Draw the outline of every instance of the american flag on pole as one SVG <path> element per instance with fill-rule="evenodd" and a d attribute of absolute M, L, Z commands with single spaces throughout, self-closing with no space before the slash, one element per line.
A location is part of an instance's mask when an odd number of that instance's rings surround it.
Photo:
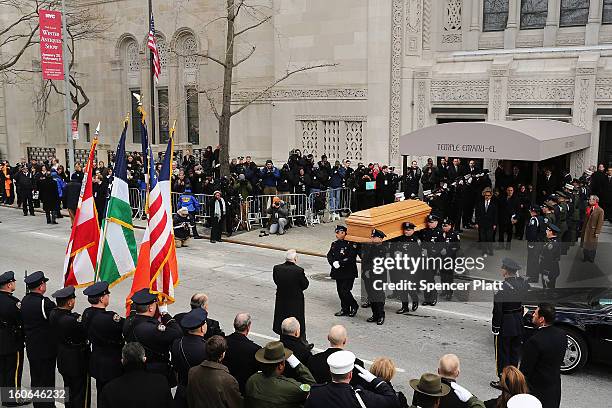
<path fill-rule="evenodd" d="M 165 154 L 161 171 L 157 176 L 155 169 L 155 164 L 148 140 L 148 134 L 143 120 L 142 133 L 143 157 L 147 157 L 146 163 L 149 182 L 149 187 L 147 195 L 148 210 L 147 212 L 148 224 L 144 234 L 138 258 L 137 266 L 133 281 L 130 295 L 126 299 L 127 313 L 128 315 L 132 296 L 136 291 L 148 287 L 152 293 L 157 293 L 161 301 L 167 303 L 174 303 L 174 288 L 179 282 L 172 218 L 171 197 L 171 179 L 173 144 L 173 129 L 171 129 L 171 136 Z"/>
<path fill-rule="evenodd" d="M 159 54 L 157 44 L 155 33 L 154 20 L 153 14 L 151 12 L 150 19 L 150 27 L 148 37 L 147 47 L 151 50 L 151 57 L 153 61 L 153 70 L 156 82 L 157 80 L 158 82 L 161 71 L 161 66 Z"/>

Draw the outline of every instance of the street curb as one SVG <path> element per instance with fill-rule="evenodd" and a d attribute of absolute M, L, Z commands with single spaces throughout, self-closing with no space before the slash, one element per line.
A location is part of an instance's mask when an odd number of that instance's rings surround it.
<path fill-rule="evenodd" d="M 265 249 L 284 251 L 293 248 L 286 248 L 269 244 L 247 242 L 230 238 L 222 238 L 222 242 Z M 493 279 L 474 276 L 455 275 L 455 279 L 467 281 L 483 280 L 490 283 L 498 281 Z M 310 256 L 326 258 L 326 254 L 294 248 L 297 253 Z M 18 210 L 22 208 L 11 205 L 1 204 L 2 207 Z M 146 227 L 134 225 L 134 229 L 145 230 Z M 210 235 L 201 235 L 202 238 L 206 239 L 210 239 Z M 44 213 L 44 211 L 40 209 L 35 209 L 35 212 Z M 69 217 L 66 210 L 65 212 L 67 217 Z"/>

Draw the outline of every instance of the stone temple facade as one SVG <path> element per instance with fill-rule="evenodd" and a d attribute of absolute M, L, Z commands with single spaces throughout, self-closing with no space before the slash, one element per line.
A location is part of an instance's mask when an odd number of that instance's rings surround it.
<path fill-rule="evenodd" d="M 230 157 L 252 155 L 257 161 L 268 158 L 283 161 L 294 147 L 318 156 L 324 153 L 331 159 L 400 164 L 399 136 L 429 125 L 450 121 L 552 118 L 570 122 L 592 131 L 592 147 L 561 159 L 560 165 L 579 175 L 588 164 L 612 161 L 612 90 L 612 0 L 252 0 L 260 12 L 272 14 L 272 21 L 242 35 L 236 43 L 237 59 L 256 47 L 254 55 L 235 70 L 234 91 L 235 108 L 289 70 L 307 64 L 334 63 L 338 65 L 294 75 L 233 118 Z M 225 44 L 224 0 L 153 0 L 158 41 L 161 55 L 162 75 L 156 87 L 157 142 L 166 138 L 169 124 L 177 120 L 177 149 L 198 148 L 217 144 L 217 122 L 201 89 L 219 89 L 223 72 L 218 64 L 193 54 L 222 55 Z M 81 112 L 79 124 L 78 158 L 83 154 L 99 120 L 103 125 L 98 159 L 104 160 L 119 138 L 122 118 L 134 111 L 133 91 L 151 95 L 146 37 L 148 28 L 146 0 L 82 0 L 79 7 L 96 7 L 114 23 L 99 40 L 78 42 L 75 68 L 92 102 Z M 62 98 L 51 96 L 45 116 L 38 96 L 42 85 L 39 72 L 2 84 L 0 91 L 0 155 L 13 161 L 27 155 L 48 155 L 50 147 L 61 161 L 66 156 Z M 35 71 L 40 67 L 36 46 L 20 61 L 23 68 Z M 129 126 L 128 150 L 139 150 L 139 126 Z M 257 21 L 245 14 L 238 23 L 242 28 Z M 488 162 L 485 167 L 493 168 L 496 163 Z"/>

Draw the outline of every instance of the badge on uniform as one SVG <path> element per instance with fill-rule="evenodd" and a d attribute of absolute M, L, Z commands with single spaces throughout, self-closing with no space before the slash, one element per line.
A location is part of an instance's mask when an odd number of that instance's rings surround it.
<path fill-rule="evenodd" d="M 117 314 L 115 313 L 113 316 L 113 320 L 116 322 L 120 322 L 121 321 L 121 317 Z"/>
<path fill-rule="evenodd" d="M 162 332 L 165 332 L 166 328 L 166 326 L 162 324 L 159 324 L 158 326 L 158 330 Z"/>
<path fill-rule="evenodd" d="M 21 307 L 21 302 L 19 301 L 15 304 L 18 309 L 22 308 Z"/>
<path fill-rule="evenodd" d="M 311 388 L 312 387 L 308 384 L 301 384 L 300 387 L 301 390 L 305 392 L 310 392 Z"/>
<path fill-rule="evenodd" d="M 82 317 L 80 314 L 78 318 L 77 317 L 77 322 L 80 323 L 82 322 Z"/>

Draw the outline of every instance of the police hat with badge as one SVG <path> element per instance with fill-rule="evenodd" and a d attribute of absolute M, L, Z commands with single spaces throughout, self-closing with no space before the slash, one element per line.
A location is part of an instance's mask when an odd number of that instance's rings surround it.
<path fill-rule="evenodd" d="M 207 318 L 207 311 L 200 307 L 192 310 L 186 314 L 184 316 L 180 321 L 181 327 L 186 330 L 194 330 L 199 328 L 206 324 Z"/>
<path fill-rule="evenodd" d="M 100 281 L 95 283 L 90 286 L 87 287 L 83 292 L 84 295 L 90 297 L 100 297 L 105 295 L 110 294 L 109 288 L 109 284 L 108 283 L 104 281 Z"/>
<path fill-rule="evenodd" d="M 515 273 L 521 269 L 521 265 L 513 259 L 507 257 L 502 259 L 502 263 L 501 268 L 511 273 Z"/>
<path fill-rule="evenodd" d="M 65 300 L 69 299 L 76 298 L 74 286 L 69 285 L 56 291 L 52 294 L 52 297 L 59 300 Z"/>
<path fill-rule="evenodd" d="M 37 271 L 27 276 L 23 279 L 28 289 L 33 289 L 48 281 L 49 281 L 49 279 L 45 277 L 44 273 L 41 271 Z"/>
<path fill-rule="evenodd" d="M 429 223 L 438 222 L 440 219 L 437 215 L 432 213 L 433 214 L 429 214 L 426 218 L 426 222 Z"/>
<path fill-rule="evenodd" d="M 14 276 L 14 272 L 12 271 L 7 271 L 0 275 L 0 286 L 10 283 L 15 282 L 16 280 Z"/>
<path fill-rule="evenodd" d="M 133 304 L 143 306 L 149 305 L 155 303 L 157 300 L 157 295 L 150 292 L 148 288 L 143 288 L 134 293 L 131 298 Z"/>
<path fill-rule="evenodd" d="M 371 233 L 371 238 L 378 238 L 382 239 L 386 238 L 386 234 L 382 231 L 377 229 L 373 229 Z"/>
<path fill-rule="evenodd" d="M 335 228 L 335 233 L 343 232 L 346 233 L 347 231 L 347 227 L 342 225 L 337 225 Z"/>
<path fill-rule="evenodd" d="M 552 231 L 556 236 L 559 232 L 560 234 L 560 228 L 557 226 L 553 224 L 548 224 L 550 225 L 547 225 L 546 229 Z"/>
<path fill-rule="evenodd" d="M 405 231 L 409 230 L 413 230 L 416 229 L 416 225 L 414 223 L 410 222 L 406 222 L 402 223 L 402 229 Z"/>

